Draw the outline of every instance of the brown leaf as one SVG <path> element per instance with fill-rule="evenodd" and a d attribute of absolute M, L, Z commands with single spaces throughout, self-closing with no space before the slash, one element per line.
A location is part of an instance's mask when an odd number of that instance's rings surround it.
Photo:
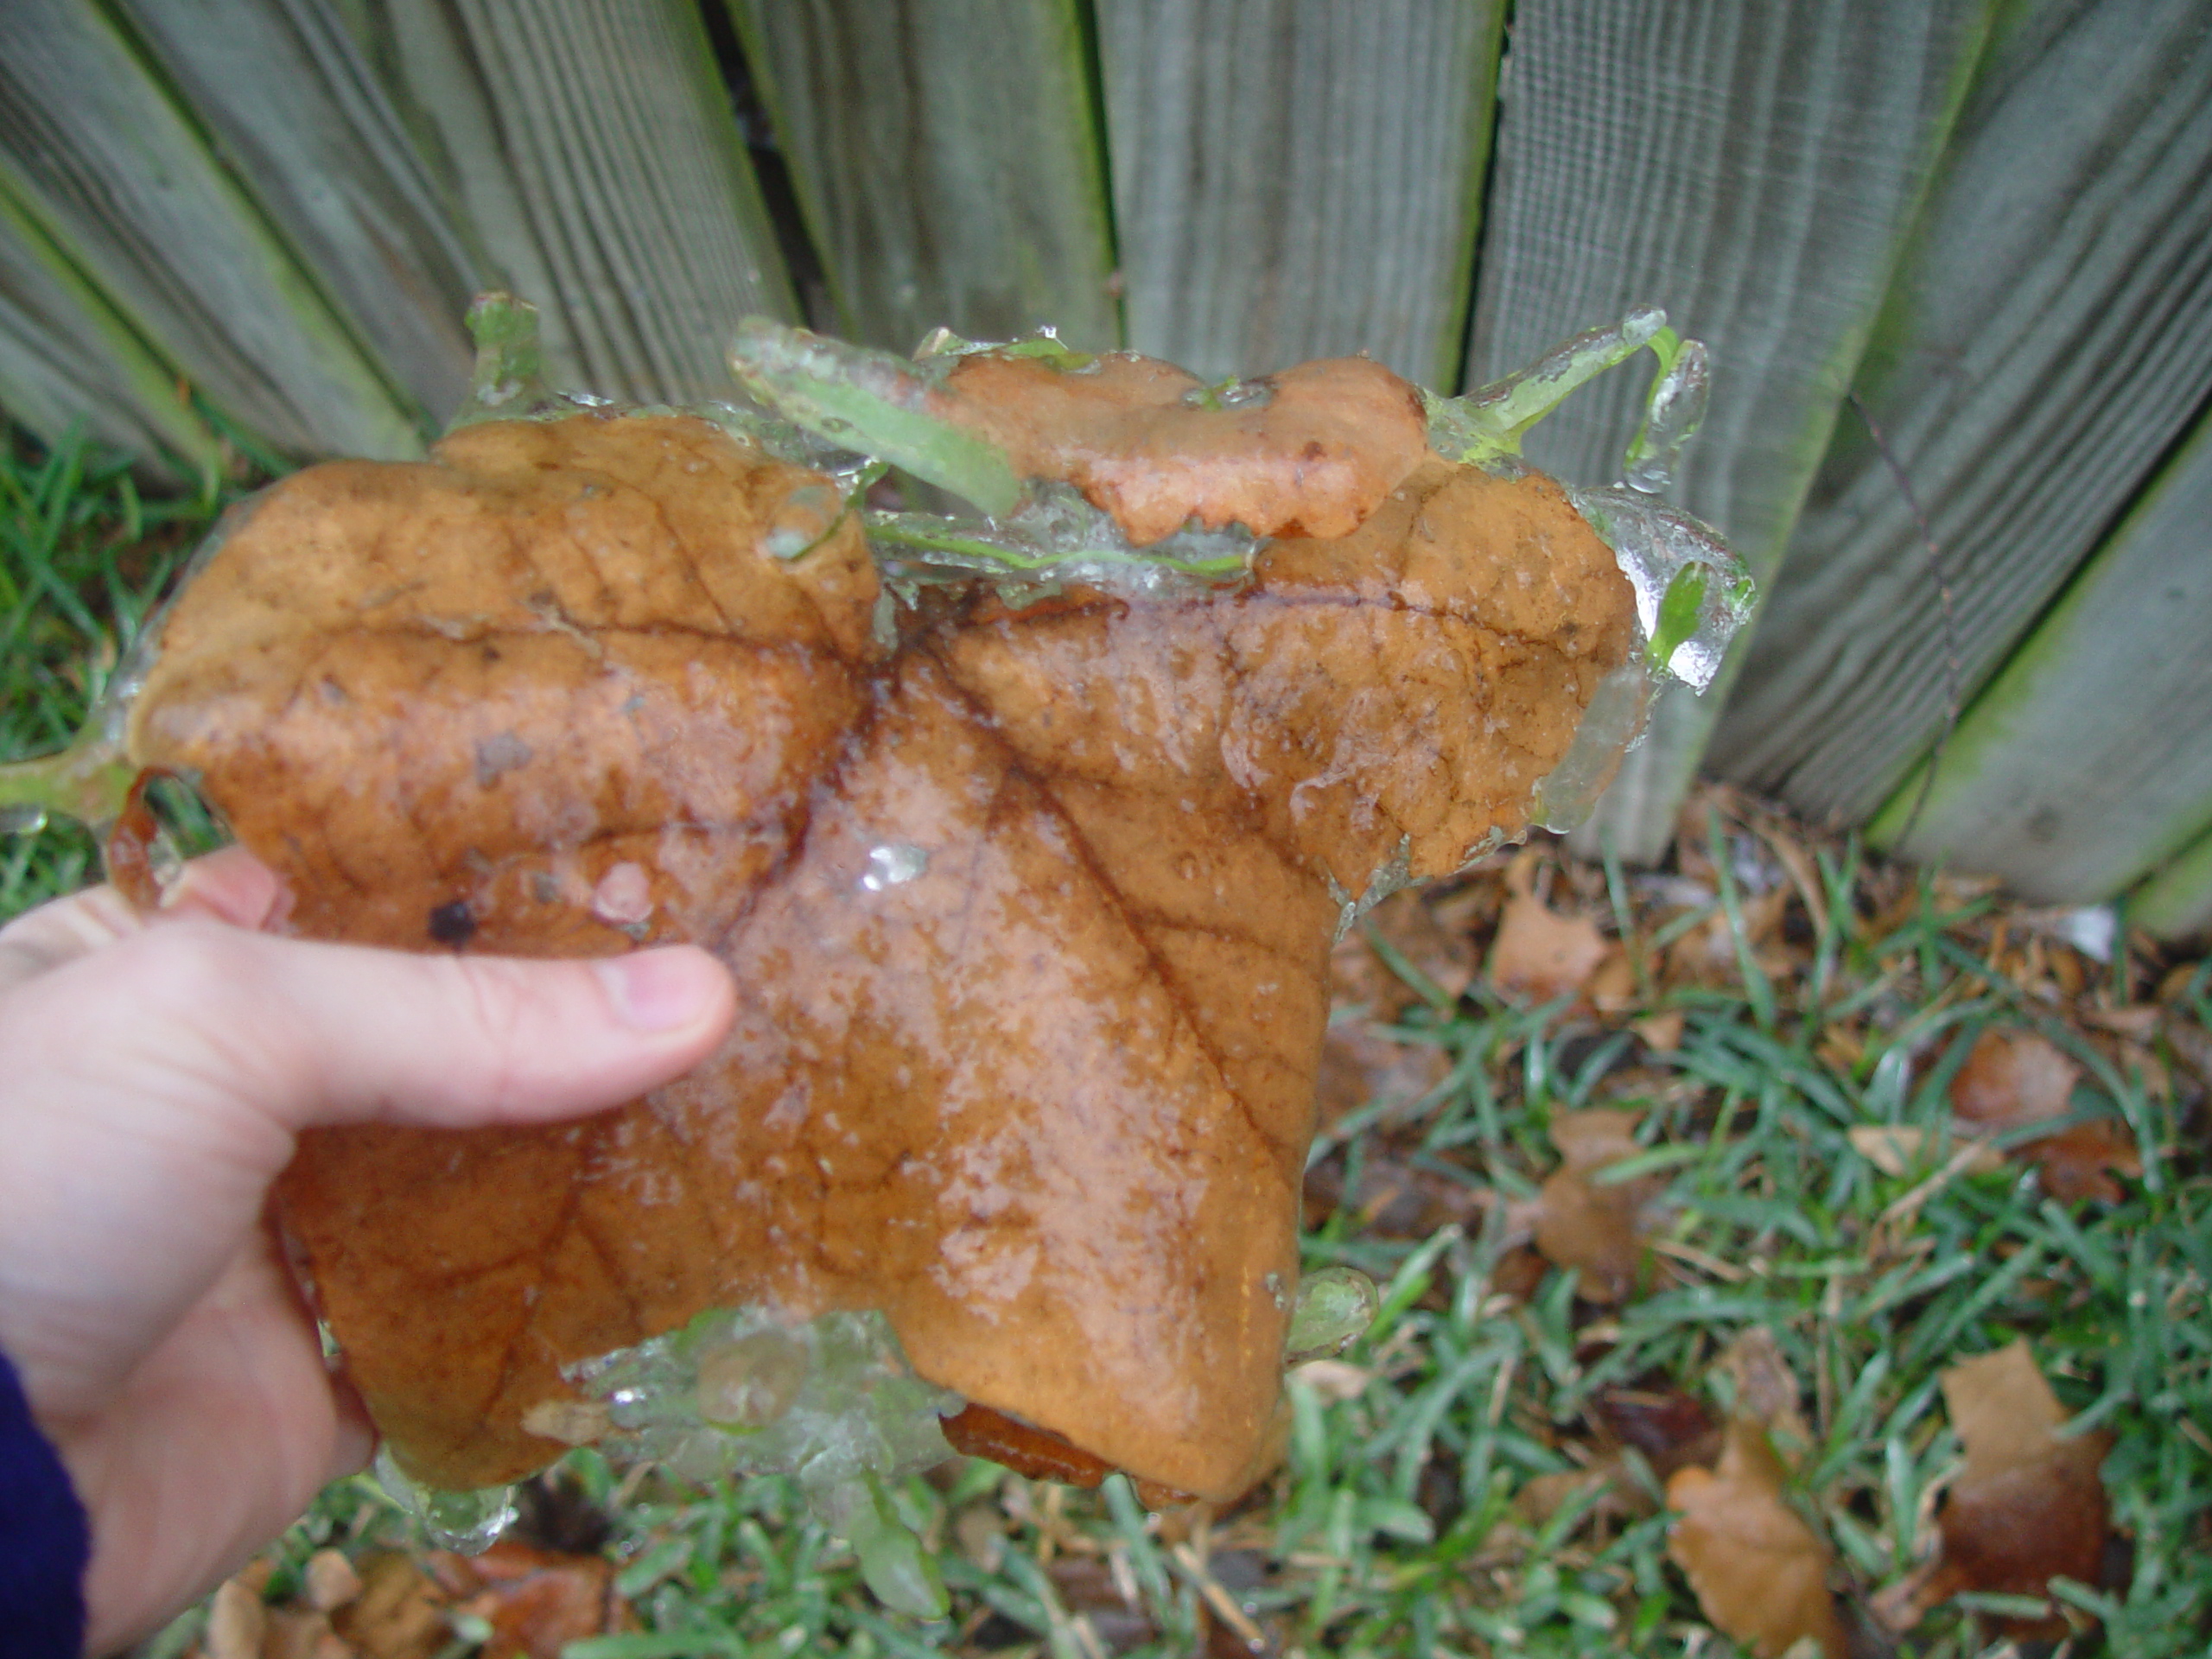
<path fill-rule="evenodd" d="M 479 1659 L 559 1659 L 567 1643 L 626 1628 L 611 1592 L 613 1566 L 602 1557 L 544 1551 L 503 1540 L 474 1558 L 439 1551 L 430 1557 L 432 1570 L 461 1611 L 482 1619 L 492 1628 Z"/>
<path fill-rule="evenodd" d="M 1847 1640 L 1827 1582 L 1832 1558 L 1826 1543 L 1783 1498 L 1787 1475 L 1762 1428 L 1746 1418 L 1732 1418 L 1717 1470 L 1684 1467 L 1668 1481 L 1668 1503 L 1682 1513 L 1669 1529 L 1669 1554 L 1688 1575 L 1707 1618 L 1731 1639 L 1747 1645 L 1759 1659 L 1778 1659 L 1793 1643 L 1810 1637 L 1828 1659 L 1844 1659 Z"/>
<path fill-rule="evenodd" d="M 326 1548 L 313 1553 L 306 1564 L 303 1573 L 306 1599 L 316 1611 L 330 1613 L 351 1602 L 363 1592 L 363 1581 L 353 1566 L 340 1550 Z"/>
<path fill-rule="evenodd" d="M 1981 1033 L 1950 1085 L 1950 1100 L 1955 1115 L 1984 1133 L 2002 1132 L 2063 1117 L 2068 1114 L 2072 1090 L 2081 1077 L 2081 1066 L 2045 1039 L 2030 1031 L 1991 1027 Z"/>
<path fill-rule="evenodd" d="M 331 1617 L 334 1629 L 366 1659 L 431 1659 L 449 1642 L 451 1632 L 445 1616 L 447 1599 L 436 1584 L 402 1554 L 386 1553 L 365 1557 L 358 1566 L 364 1584 L 360 1594 Z"/>
<path fill-rule="evenodd" d="M 1662 1481 L 1689 1464 L 1711 1464 L 1722 1450 L 1720 1427 L 1699 1400 L 1679 1389 L 1663 1387 L 1653 1389 L 1607 1388 L 1598 1390 L 1590 1402 L 1589 1415 L 1605 1438 L 1637 1449 Z"/>
<path fill-rule="evenodd" d="M 1881 1605 L 1885 1616 L 1897 1629 L 1908 1629 L 1930 1607 L 1965 1591 L 2044 1598 L 2053 1576 L 2094 1585 L 2100 1573 L 2108 1529 L 2108 1503 L 2099 1471 L 2112 1440 L 2102 1432 L 2061 1437 L 2067 1414 L 2035 1363 L 2024 1338 L 1943 1371 L 1940 1380 L 1948 1408 L 1966 1451 L 1965 1468 L 1948 1491 L 1937 1518 L 1941 1541 L 1936 1560 Z M 2065 1626 L 2055 1611 L 2050 1621 L 2015 1621 L 2015 1634 L 2028 1637 L 2063 1635 Z"/>
<path fill-rule="evenodd" d="M 1750 1326 L 1737 1334 L 1715 1363 L 1734 1382 L 1734 1414 L 1765 1427 L 1775 1450 L 1793 1467 L 1813 1444 L 1813 1434 L 1798 1409 L 1800 1386 L 1771 1332 L 1764 1326 Z"/>
<path fill-rule="evenodd" d="M 1611 948 L 1596 923 L 1586 916 L 1562 916 L 1552 911 L 1530 890 L 1509 894 L 1488 968 L 1491 979 L 1500 989 L 1540 1004 L 1585 990 Z"/>
<path fill-rule="evenodd" d="M 260 1593 L 236 1578 L 219 1586 L 211 1600 L 202 1642 L 207 1659 L 259 1659 L 268 1619 Z"/>
<path fill-rule="evenodd" d="M 744 987 L 735 1029 L 712 1063 L 643 1103 L 571 1127 L 456 1136 L 376 1128 L 311 1132 L 280 1189 L 281 1215 L 372 1414 L 419 1478 L 469 1488 L 526 1473 L 560 1451 L 524 1419 L 571 1395 L 558 1367 L 668 1331 L 709 1305 L 881 1308 L 923 1376 L 1161 1484 L 1222 1499 L 1241 1491 L 1269 1445 L 1306 1143 L 1338 899 L 1401 862 L 1417 879 L 1451 873 L 1497 832 L 1516 834 L 1599 680 L 1632 648 L 1632 602 L 1611 556 L 1550 482 L 1424 461 L 1343 538 L 1278 537 L 1243 588 L 1137 600 L 1079 588 L 1018 607 L 984 588 L 937 592 L 879 640 L 875 569 L 823 478 L 766 461 L 703 420 L 588 417 L 465 427 L 423 465 L 333 464 L 294 475 L 242 518 L 175 609 L 130 726 L 137 760 L 193 769 L 240 837 L 291 884 L 302 933 L 407 948 L 592 955 L 677 938 L 712 944 Z M 802 557 L 772 530 L 835 524 Z"/>
<path fill-rule="evenodd" d="M 2031 1032 L 1991 1027 L 1982 1032 L 1949 1087 L 1953 1109 L 1961 1120 L 1983 1134 L 2002 1133 L 2066 1117 L 2082 1067 L 2048 1040 Z M 2142 1172 L 2137 1144 L 2122 1122 L 2100 1117 L 2018 1143 L 2014 1153 L 2037 1162 L 2046 1190 L 2063 1202 L 2091 1198 L 2114 1204 L 2123 1196 L 2113 1173 L 2139 1177 Z"/>
<path fill-rule="evenodd" d="M 1039 358 L 983 353 L 963 357 L 931 401 L 932 411 L 978 431 L 999 445 L 1020 473 L 1073 482 L 1093 504 L 1110 512 L 1138 545 L 1157 541 L 1195 517 L 1210 529 L 1241 522 L 1258 534 L 1336 537 L 1351 534 L 1421 461 L 1427 448 L 1426 414 L 1414 387 L 1367 359 L 1338 359 L 1306 363 L 1251 385 L 1262 394 L 1229 408 L 1205 408 L 1198 378 L 1170 365 L 1119 353 L 1100 358 L 1081 373 L 1065 373 Z"/>
<path fill-rule="evenodd" d="M 1554 1115 L 1549 1136 L 1562 1155 L 1562 1166 L 1545 1180 L 1537 1195 L 1534 1231 L 1536 1246 L 1554 1266 L 1579 1270 L 1578 1292 L 1588 1300 L 1615 1302 L 1630 1294 L 1647 1259 L 1643 1242 L 1647 1205 L 1665 1183 L 1651 1175 L 1609 1184 L 1594 1179 L 1607 1167 L 1643 1153 L 1633 1135 L 1639 1114 L 1624 1109 L 1600 1108 Z"/>

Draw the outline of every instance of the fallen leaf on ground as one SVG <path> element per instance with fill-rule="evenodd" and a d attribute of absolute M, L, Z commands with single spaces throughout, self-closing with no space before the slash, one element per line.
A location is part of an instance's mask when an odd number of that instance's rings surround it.
<path fill-rule="evenodd" d="M 1585 1468 L 1537 1475 L 1525 1483 L 1514 1496 L 1514 1508 L 1531 1529 L 1540 1529 L 1550 1523 L 1567 1506 L 1595 1493 L 1595 1498 L 1585 1519 L 1594 1521 L 1640 1518 L 1656 1512 L 1653 1500 L 1616 1458 L 1605 1458 Z"/>
<path fill-rule="evenodd" d="M 559 1659 L 567 1643 L 632 1628 L 626 1607 L 611 1593 L 612 1564 L 602 1557 L 546 1551 L 503 1540 L 474 1558 L 439 1551 L 429 1558 L 433 1572 L 459 1611 L 480 1618 L 492 1629 L 478 1659 Z"/>
<path fill-rule="evenodd" d="M 1546 1179 L 1534 1202 L 1533 1236 L 1539 1251 L 1555 1266 L 1579 1271 L 1578 1292 L 1595 1303 L 1619 1301 L 1634 1287 L 1647 1259 L 1643 1239 L 1650 1220 L 1646 1210 L 1665 1183 L 1662 1178 L 1649 1175 L 1609 1184 L 1595 1179 L 1605 1169 L 1645 1151 L 1634 1139 L 1638 1113 L 1621 1109 L 1599 1108 L 1554 1115 L 1548 1134 L 1563 1158 L 1560 1167 Z"/>
<path fill-rule="evenodd" d="M 1611 946 L 1594 920 L 1584 916 L 1564 916 L 1552 911 L 1533 891 L 1524 887 L 1509 893 L 1489 964 L 1489 979 L 1502 990 L 1540 1004 L 1585 991 Z"/>
<path fill-rule="evenodd" d="M 207 1659 L 259 1659 L 268 1618 L 260 1593 L 237 1578 L 220 1585 L 211 1599 L 202 1643 Z"/>
<path fill-rule="evenodd" d="M 1734 1389 L 1733 1414 L 1766 1427 L 1776 1451 L 1793 1467 L 1814 1443 L 1812 1432 L 1799 1411 L 1800 1384 L 1771 1331 L 1764 1326 L 1749 1326 L 1737 1335 L 1718 1357 L 1714 1364 L 1732 1379 Z"/>
<path fill-rule="evenodd" d="M 302 1573 L 306 1599 L 315 1611 L 331 1613 L 356 1599 L 364 1590 L 363 1580 L 347 1558 L 338 1549 L 324 1548 L 310 1556 Z"/>
<path fill-rule="evenodd" d="M 364 1659 L 433 1659 L 452 1639 L 445 1612 L 448 1599 L 435 1581 L 402 1554 L 380 1552 L 358 1563 L 363 1586 L 359 1594 L 331 1617 L 334 1630 L 356 1648 Z"/>
<path fill-rule="evenodd" d="M 2054 1576 L 2094 1585 L 2102 1567 L 2110 1510 L 2100 1470 L 2113 1440 L 2102 1431 L 2062 1437 L 2068 1414 L 2037 1366 L 2024 1338 L 1943 1371 L 1940 1382 L 1952 1422 L 1966 1450 L 1965 1468 L 1950 1487 L 1937 1516 L 1940 1541 L 1937 1554 L 1923 1569 L 1876 1599 L 1876 1611 L 1895 1630 L 1910 1630 L 1929 1607 L 1967 1591 L 2044 1599 Z M 2024 1637 L 2056 1637 L 2067 1627 L 2054 1608 L 2051 1619 L 2010 1621 L 2014 1634 Z"/>
<path fill-rule="evenodd" d="M 1827 1659 L 1846 1659 L 1846 1637 L 1827 1583 L 1832 1556 L 1827 1544 L 1783 1498 L 1787 1473 L 1759 1424 L 1740 1416 L 1729 1421 L 1718 1468 L 1684 1467 L 1669 1479 L 1668 1505 L 1682 1512 L 1669 1530 L 1669 1554 L 1687 1574 L 1707 1620 L 1731 1639 L 1747 1645 L 1759 1659 L 1779 1659 L 1795 1643 L 1810 1638 Z"/>
<path fill-rule="evenodd" d="M 1957 1118 L 1980 1134 L 2000 1134 L 2066 1117 L 2082 1068 L 2049 1040 L 2031 1031 L 1991 1027 L 1981 1033 L 1950 1085 L 1950 1101 Z M 2017 1143 L 2012 1151 L 2037 1163 L 2045 1189 L 2063 1203 L 2087 1198 L 2115 1204 L 2123 1194 L 2113 1175 L 2141 1176 L 2140 1153 L 2125 1123 L 2101 1116 Z"/>
<path fill-rule="evenodd" d="M 1656 1388 L 1605 1388 L 1595 1392 L 1587 1413 L 1604 1437 L 1637 1451 L 1662 1481 L 1691 1464 L 1711 1465 L 1721 1450 L 1721 1428 L 1702 1402 L 1682 1389 L 1662 1385 Z"/>

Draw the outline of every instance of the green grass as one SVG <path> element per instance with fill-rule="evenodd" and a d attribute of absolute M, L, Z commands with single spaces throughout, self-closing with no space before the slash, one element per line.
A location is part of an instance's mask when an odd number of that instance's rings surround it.
<path fill-rule="evenodd" d="M 1944 1658 L 2001 1651 L 1986 1610 L 1941 1608 L 1894 1649 L 1874 1640 L 1862 1604 L 1925 1555 L 1929 1491 L 1960 1457 L 1936 1383 L 1942 1368 L 2025 1334 L 2067 1407 L 2117 1436 L 2104 1476 L 2133 1565 L 2106 1586 L 2064 1592 L 2105 1623 L 2069 1654 L 2202 1655 L 2212 1627 L 2212 1195 L 2201 1122 L 2184 1123 L 2145 1076 L 2120 1070 L 2057 1008 L 2018 991 L 1987 957 L 1999 909 L 1934 881 L 1867 865 L 1850 843 L 1821 852 L 1827 925 L 1802 931 L 1800 966 L 1770 976 L 1752 947 L 1722 824 L 1707 839 L 1719 891 L 1707 909 L 1669 917 L 1627 871 L 1583 872 L 1586 893 L 1647 946 L 1643 1004 L 1605 1020 L 1512 1007 L 1482 987 L 1454 1003 L 1425 988 L 1396 1031 L 1444 1050 L 1451 1078 L 1422 1108 L 1356 1112 L 1319 1148 L 1356 1192 L 1361 1166 L 1383 1160 L 1429 1173 L 1458 1219 L 1421 1237 L 1385 1236 L 1339 1210 L 1306 1239 L 1308 1263 L 1360 1266 L 1384 1289 L 1382 1317 L 1345 1359 L 1375 1375 L 1357 1398 L 1328 1402 L 1298 1386 L 1288 1461 L 1254 1500 L 1200 1529 L 1146 1516 L 1118 1478 L 1099 1493 L 1067 1492 L 969 1462 L 906 1483 L 895 1497 L 944 1558 L 954 1617 L 934 1628 L 882 1613 L 864 1591 L 850 1553 L 806 1518 L 787 1483 L 769 1478 L 699 1491 L 576 1454 L 562 1476 L 585 1512 L 605 1511 L 622 1590 L 647 1630 L 572 1645 L 569 1659 L 647 1659 L 648 1655 L 1224 1654 L 1247 1650 L 1217 1610 L 1226 1605 L 1283 1655 L 1725 1654 L 1666 1551 L 1666 1515 L 1625 1518 L 1581 1501 L 1532 1526 L 1516 1503 L 1531 1478 L 1573 1469 L 1592 1442 L 1586 1412 L 1607 1388 L 1677 1386 L 1725 1408 L 1714 1356 L 1743 1330 L 1770 1330 L 1802 1382 L 1814 1437 L 1796 1494 L 1834 1547 L 1847 1613 L 1880 1651 Z M 81 445 L 45 456 L 13 444 L 0 474 L 0 741 L 12 757 L 65 742 L 214 503 L 151 507 Z M 1947 1077 L 1992 1020 L 2036 1027 L 2082 1062 L 2085 1103 L 2120 1114 L 2138 1138 L 2146 1173 L 2118 1205 L 2054 1204 L 2020 1166 L 1922 1186 L 1948 1150 Z M 1544 1131 L 1554 1113 L 1599 1103 L 1637 1107 L 1667 1206 L 1668 1274 L 1619 1308 L 1593 1307 L 1556 1268 L 1530 1280 L 1499 1201 L 1529 1196 L 1556 1161 Z M 407 1522 L 365 1479 L 334 1487 L 277 1548 L 279 1599 L 312 1548 L 405 1541 Z M 0 914 L 90 878 L 90 843 L 61 828 L 0 844 Z M 1717 912 L 1734 930 L 1736 982 L 1663 988 L 1657 952 Z M 1851 1147 L 1847 1128 L 1869 1122 L 1923 1128 L 1932 1169 L 1887 1177 Z M 1686 1022 L 1675 1052 L 1649 1051 L 1624 1028 L 1639 1014 L 1673 1008 Z M 2179 1000 L 2200 1029 L 2212 1023 L 2212 975 L 2200 969 Z M 194 1634 L 189 1616 L 144 1651 L 174 1656 Z M 1884 1219 L 1916 1192 L 1910 1224 Z"/>
<path fill-rule="evenodd" d="M 143 501 L 124 462 L 78 436 L 46 451 L 0 419 L 0 760 L 29 759 L 62 747 L 73 737 L 157 601 L 231 493 L 213 485 L 196 499 Z M 0 837 L 0 918 L 84 884 L 98 871 L 97 854 L 89 833 L 75 824 L 56 821 L 36 833 Z"/>

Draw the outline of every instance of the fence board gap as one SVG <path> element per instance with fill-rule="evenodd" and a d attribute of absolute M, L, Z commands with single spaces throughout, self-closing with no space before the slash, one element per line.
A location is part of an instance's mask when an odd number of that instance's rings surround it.
<path fill-rule="evenodd" d="M 537 0 L 522 8 L 494 0 L 346 0 L 346 16 L 460 218 L 505 284 L 540 307 L 550 372 L 556 381 L 624 400 L 659 404 L 727 396 L 732 385 L 721 355 L 737 318 L 754 311 L 794 321 L 798 306 L 698 10 L 683 0 Z"/>
<path fill-rule="evenodd" d="M 1412 379 L 1449 391 L 1459 370 L 1502 21 L 1497 0 L 1097 0 L 1116 213 L 1131 346 L 1213 378 L 1266 372 L 1311 358 L 1366 352 Z"/>
<path fill-rule="evenodd" d="M 2031 0 L 1993 40 L 1857 386 L 1929 512 L 1953 599 L 1959 674 L 1968 693 L 1984 681 L 2126 506 L 2212 389 L 2212 47 L 2202 0 Z M 1863 823 L 1929 745 L 1944 716 L 1947 641 L 1931 561 L 1893 479 L 1855 416 L 1847 413 L 1807 505 L 1715 739 L 1713 761 L 1736 779 L 1782 794 L 1807 813 Z"/>
<path fill-rule="evenodd" d="M 82 0 L 13 0 L 0 8 L 0 167 L 10 192 L 71 267 L 98 285 L 103 302 L 259 438 L 297 454 L 332 449 L 379 457 L 420 453 L 421 413 L 374 362 L 250 193 L 212 149 L 201 124 L 111 18 Z"/>
<path fill-rule="evenodd" d="M 1715 366 L 1711 413 L 1681 474 L 1679 499 L 1726 532 L 1762 579 L 1775 571 L 1985 33 L 1981 0 L 1811 0 L 1783 8 L 1744 0 L 1627 8 L 1602 0 L 1530 0 L 1516 9 L 1502 82 L 1498 151 L 1486 219 L 1468 377 L 1478 382 L 1512 369 L 1554 341 L 1643 302 L 1663 305 L 1680 327 L 1712 345 Z M 1702 698 L 1675 692 L 1661 698 L 1647 741 L 1630 759 L 1582 837 L 1647 860 L 1662 849 L 1726 686 Z M 1646 377 L 1624 373 L 1580 396 L 1535 435 L 1530 458 L 1573 482 L 1615 478 Z"/>
<path fill-rule="evenodd" d="M 1910 839 L 1897 841 L 1920 788 L 1919 769 L 1905 777 L 1870 830 L 1870 838 L 1923 862 L 1947 861 L 2002 875 L 2025 895 L 2060 903 L 2108 899 L 2185 848 L 2212 823 L 2212 416 L 2207 415 L 2119 528 L 1968 709 L 1954 736 Z"/>
<path fill-rule="evenodd" d="M 868 344 L 909 351 L 931 327 L 944 324 L 969 337 L 1004 338 L 1055 324 L 1071 345 L 1095 350 L 1121 344 L 1121 319 L 1112 285 L 1112 240 L 1082 31 L 1073 0 L 727 0 L 755 83 L 769 111 L 843 331 Z"/>

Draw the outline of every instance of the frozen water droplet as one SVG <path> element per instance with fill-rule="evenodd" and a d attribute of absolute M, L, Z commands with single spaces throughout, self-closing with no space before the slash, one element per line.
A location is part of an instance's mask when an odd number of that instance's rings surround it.
<path fill-rule="evenodd" d="M 399 1467 L 388 1446 L 379 1452 L 373 1465 L 375 1477 L 385 1493 L 421 1523 L 431 1543 L 465 1554 L 479 1554 L 497 1540 L 518 1514 L 509 1485 L 454 1492 L 420 1485 Z"/>
<path fill-rule="evenodd" d="M 860 885 L 867 891 L 878 893 L 919 877 L 927 868 L 929 855 L 926 850 L 912 843 L 896 842 L 875 846 L 868 853 L 868 870 L 861 877 Z"/>
<path fill-rule="evenodd" d="M 843 499 L 829 485 L 811 484 L 797 487 L 779 505 L 762 536 L 762 550 L 779 559 L 795 560 L 818 544 L 834 530 L 843 512 Z"/>

